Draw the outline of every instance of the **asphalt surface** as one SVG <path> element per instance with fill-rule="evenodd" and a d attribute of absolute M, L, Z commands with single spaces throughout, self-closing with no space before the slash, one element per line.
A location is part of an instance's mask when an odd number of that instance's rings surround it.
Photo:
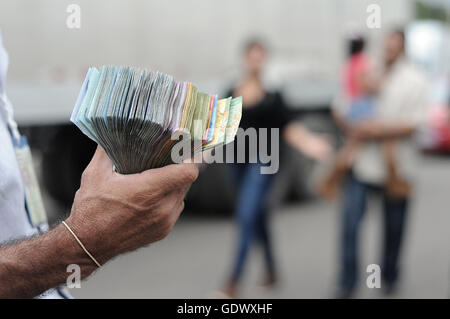
<path fill-rule="evenodd" d="M 80 289 L 70 289 L 75 298 L 211 298 L 217 296 L 216 292 L 222 285 L 228 273 L 234 251 L 235 227 L 231 217 L 205 216 L 198 216 L 193 212 L 185 212 L 170 236 L 158 243 L 117 258 L 107 264 L 87 280 L 83 281 Z M 272 231 L 281 280 L 275 289 L 268 291 L 261 288 L 259 284 L 263 276 L 262 257 L 258 249 L 254 250 L 247 265 L 239 296 L 249 298 L 333 298 L 337 278 L 338 230 L 338 213 L 336 204 L 315 200 L 310 202 L 280 207 L 272 212 Z M 450 220 L 450 158 L 427 157 L 422 159 L 415 196 L 410 213 L 402 258 L 402 279 L 398 291 L 389 298 L 448 298 L 450 294 L 450 234 L 449 230 Z M 379 201 L 373 200 L 370 205 L 369 212 L 363 222 L 361 234 L 361 281 L 355 298 L 376 298 L 385 297 L 380 289 L 370 289 L 365 285 L 367 274 L 365 270 L 367 265 L 380 262 L 381 218 Z"/>

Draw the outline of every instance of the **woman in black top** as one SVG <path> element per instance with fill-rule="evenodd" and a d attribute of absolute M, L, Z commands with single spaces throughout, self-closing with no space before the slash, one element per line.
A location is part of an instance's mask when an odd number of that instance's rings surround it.
<path fill-rule="evenodd" d="M 231 91 L 230 95 L 243 97 L 243 112 L 240 127 L 244 129 L 256 129 L 258 140 L 256 151 L 261 145 L 267 146 L 267 154 L 278 161 L 278 154 L 271 154 L 271 128 L 280 129 L 280 135 L 292 146 L 304 154 L 314 159 L 321 160 L 325 158 L 331 149 L 326 139 L 313 134 L 297 123 L 293 122 L 288 110 L 285 105 L 280 93 L 266 91 L 261 82 L 261 76 L 266 58 L 266 50 L 263 44 L 257 41 L 252 41 L 247 44 L 244 54 L 246 74 L 242 82 Z M 252 244 L 256 242 L 262 243 L 266 268 L 266 277 L 264 282 L 265 286 L 272 286 L 276 281 L 276 272 L 267 220 L 267 209 L 266 202 L 275 171 L 270 174 L 261 174 L 261 166 L 266 166 L 256 154 L 251 153 L 255 148 L 249 147 L 249 142 L 245 143 L 245 150 L 239 150 L 235 141 L 235 156 L 240 152 L 245 151 L 245 163 L 232 165 L 233 174 L 236 178 L 238 193 L 237 203 L 235 214 L 238 223 L 239 231 L 238 246 L 234 265 L 231 274 L 223 292 L 232 297 L 236 296 L 237 283 L 241 277 L 246 258 Z M 266 128 L 268 133 L 266 141 L 259 141 L 261 128 Z M 277 147 L 274 152 L 280 148 Z"/>

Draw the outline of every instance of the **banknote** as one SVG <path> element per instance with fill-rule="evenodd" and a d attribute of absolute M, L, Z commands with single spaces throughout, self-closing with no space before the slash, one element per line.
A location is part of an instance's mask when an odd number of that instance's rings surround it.
<path fill-rule="evenodd" d="M 71 121 L 86 135 L 97 143 L 101 145 L 112 161 L 117 172 L 125 174 L 137 173 L 152 168 L 164 166 L 173 162 L 172 150 L 179 141 L 178 136 L 188 136 L 192 145 L 191 149 L 182 156 L 187 158 L 200 151 L 224 145 L 234 140 L 242 114 L 242 97 L 218 99 L 218 95 L 201 92 L 191 82 L 175 80 L 171 75 L 139 68 L 124 66 L 102 66 L 101 68 L 91 67 L 88 71 L 82 85 L 71 116 Z"/>

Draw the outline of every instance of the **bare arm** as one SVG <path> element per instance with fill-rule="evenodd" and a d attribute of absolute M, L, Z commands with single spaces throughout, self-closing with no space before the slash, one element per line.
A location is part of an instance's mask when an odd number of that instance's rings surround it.
<path fill-rule="evenodd" d="M 184 198 L 192 182 L 197 178 L 199 168 L 194 164 L 178 164 L 150 170 L 138 174 L 122 175 L 112 172 L 112 163 L 100 146 L 82 176 L 80 189 L 77 191 L 71 213 L 66 222 L 93 256 L 102 264 L 115 256 L 138 248 L 162 239 L 168 235 L 184 207 Z M 89 258 L 64 226 L 60 225 L 45 235 L 0 248 L 0 298 L 18 298 L 33 297 L 66 281 L 66 267 L 70 264 L 79 264 L 82 278 L 89 276 L 96 268 L 95 263 Z"/>
<path fill-rule="evenodd" d="M 387 124 L 376 121 L 371 121 L 369 122 L 363 123 L 356 126 L 350 130 L 350 135 L 354 135 L 359 139 L 366 140 L 370 140 L 393 139 L 407 137 L 413 134 L 417 126 L 409 123 L 403 123 Z"/>
<path fill-rule="evenodd" d="M 335 112 L 333 112 L 333 117 L 337 125 L 348 137 L 352 137 L 356 139 L 363 140 L 368 140 L 385 139 L 400 138 L 409 136 L 413 134 L 416 128 L 416 126 L 410 123 L 405 122 L 403 123 L 388 124 L 375 120 L 366 121 L 362 123 L 355 125 L 350 125 L 345 119 L 340 116 Z"/>
<path fill-rule="evenodd" d="M 48 233 L 42 236 L 0 248 L 0 298 L 30 298 L 36 296 L 52 287 L 54 287 L 65 282 L 68 275 L 66 269 L 69 264 L 76 264 L 80 266 L 81 270 L 81 274 L 83 278 L 89 275 L 95 270 L 96 266 L 93 262 L 76 243 L 69 233 L 61 225 Z"/>
<path fill-rule="evenodd" d="M 298 151 L 308 156 L 309 157 L 320 161 L 325 159 L 331 152 L 332 148 L 327 138 L 322 135 L 316 134 L 311 132 L 303 126 L 297 123 L 293 122 L 284 129 L 283 135 L 288 144 L 289 144 Z"/>

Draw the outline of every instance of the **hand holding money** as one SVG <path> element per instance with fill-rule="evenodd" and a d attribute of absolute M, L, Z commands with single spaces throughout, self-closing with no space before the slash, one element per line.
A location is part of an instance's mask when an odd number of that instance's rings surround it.
<path fill-rule="evenodd" d="M 119 254 L 130 251 L 159 240 L 167 236 L 184 207 L 184 198 L 189 188 L 198 175 L 198 166 L 185 162 L 196 154 L 233 141 L 240 123 L 242 108 L 242 98 L 227 98 L 218 100 L 217 96 L 200 92 L 189 82 L 177 81 L 167 74 L 127 67 L 103 66 L 100 71 L 95 68 L 90 68 L 80 91 L 71 119 L 85 134 L 100 145 L 91 162 L 83 174 L 80 188 L 76 194 L 71 214 L 65 225 L 85 246 L 80 245 L 93 260 L 86 260 L 86 265 L 100 264 Z M 172 136 L 185 137 L 178 132 L 187 135 L 187 143 L 178 144 L 179 140 Z M 179 156 L 178 145 L 183 145 L 181 160 L 174 160 L 174 153 Z M 88 267 L 83 276 L 94 270 Z"/>
<path fill-rule="evenodd" d="M 174 164 L 159 168 L 148 170 L 141 173 L 125 175 L 113 172 L 111 161 L 101 147 L 98 147 L 95 155 L 83 174 L 80 188 L 76 194 L 70 217 L 65 221 L 97 260 L 102 264 L 115 256 L 138 248 L 159 240 L 167 236 L 178 218 L 184 206 L 184 198 L 191 185 L 197 177 L 198 169 L 196 165 L 190 163 Z M 83 270 L 82 276 L 85 277 L 96 268 L 89 267 L 90 271 Z M 92 262 L 86 257 L 86 263 L 92 266 Z"/>
<path fill-rule="evenodd" d="M 242 111 L 242 97 L 220 99 L 214 94 L 201 93 L 191 82 L 179 81 L 166 74 L 129 67 L 104 66 L 99 70 L 94 67 L 89 69 L 74 108 L 71 118 L 72 122 L 79 127 L 81 131 L 97 143 L 102 146 L 114 164 L 115 170 L 123 174 L 139 173 L 147 169 L 160 167 L 179 162 L 203 151 L 232 142 L 238 129 Z"/>

